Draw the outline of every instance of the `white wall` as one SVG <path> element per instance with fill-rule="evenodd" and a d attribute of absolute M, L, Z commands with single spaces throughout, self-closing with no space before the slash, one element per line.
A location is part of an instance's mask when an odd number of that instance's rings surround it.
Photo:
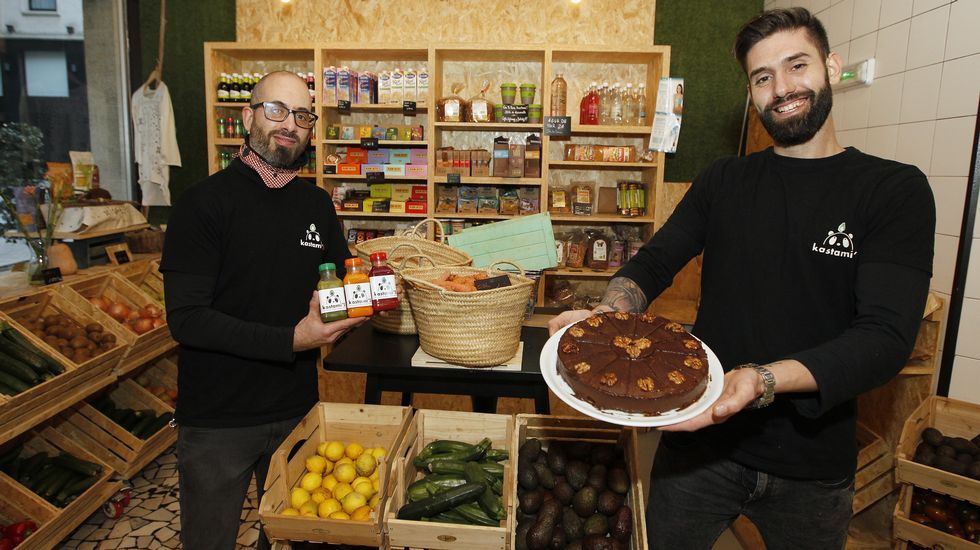
<path fill-rule="evenodd" d="M 840 141 L 846 146 L 854 146 L 870 154 L 916 165 L 927 175 L 936 199 L 937 223 L 932 289 L 949 302 L 970 164 L 980 88 L 980 0 L 765 0 L 766 9 L 801 5 L 817 15 L 825 25 L 833 49 L 848 63 L 874 57 L 877 64 L 875 80 L 870 87 L 851 89 L 835 94 L 834 118 Z M 980 404 L 980 256 L 980 226 L 973 233 L 971 261 L 949 396 Z"/>
<path fill-rule="evenodd" d="M 0 37 L 10 38 L 37 39 L 83 40 L 83 13 L 82 0 L 57 0 L 57 11 L 51 12 L 29 10 L 29 0 L 0 0 Z M 13 33 L 7 30 L 8 24 L 14 28 Z M 67 27 L 73 27 L 73 33 L 69 34 Z"/>

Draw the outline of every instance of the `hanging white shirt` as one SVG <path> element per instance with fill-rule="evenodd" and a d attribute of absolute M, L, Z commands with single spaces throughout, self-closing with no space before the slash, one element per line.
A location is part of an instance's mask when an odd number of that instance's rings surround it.
<path fill-rule="evenodd" d="M 169 186 L 169 166 L 182 166 L 177 141 L 172 105 L 167 86 L 160 81 L 155 89 L 148 89 L 142 86 L 132 95 L 132 113 L 134 128 L 136 161 L 139 169 L 139 181 L 142 191 L 143 199 L 142 204 L 146 206 L 171 206 Z"/>

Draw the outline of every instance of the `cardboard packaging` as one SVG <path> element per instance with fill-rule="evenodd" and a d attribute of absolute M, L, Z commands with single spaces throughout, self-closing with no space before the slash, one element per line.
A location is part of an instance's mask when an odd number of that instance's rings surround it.
<path fill-rule="evenodd" d="M 345 163 L 354 164 L 365 164 L 369 163 L 368 158 L 367 151 L 363 149 L 355 147 L 348 147 Z"/>
<path fill-rule="evenodd" d="M 405 166 L 405 175 L 409 177 L 420 177 L 422 178 L 427 177 L 427 171 L 428 167 L 424 164 L 409 164 Z"/>
<path fill-rule="evenodd" d="M 370 198 L 381 198 L 392 199 L 392 184 L 384 184 L 374 183 L 370 185 Z"/>
<path fill-rule="evenodd" d="M 510 150 L 508 137 L 498 137 L 494 139 L 493 158 L 493 165 L 492 174 L 496 177 L 507 177 L 509 170 L 509 166 Z"/>
<path fill-rule="evenodd" d="M 405 176 L 405 164 L 385 164 L 384 167 L 384 173 L 386 177 L 391 176 Z"/>
<path fill-rule="evenodd" d="M 409 201 L 405 203 L 405 207 L 406 213 L 426 213 L 427 211 L 426 203 L 421 201 Z"/>
<path fill-rule="evenodd" d="M 403 165 L 411 163 L 411 149 L 389 149 L 389 157 L 388 164 L 398 164 Z"/>
<path fill-rule="evenodd" d="M 336 165 L 337 169 L 337 174 L 348 175 L 361 175 L 361 164 L 353 163 L 340 163 Z"/>
<path fill-rule="evenodd" d="M 409 184 L 392 184 L 391 193 L 391 197 L 392 201 L 406 201 L 412 199 L 412 190 L 413 186 Z"/>
<path fill-rule="evenodd" d="M 524 168 L 524 177 L 534 178 L 541 177 L 541 140 L 539 136 L 535 135 L 529 135 L 526 141 Z"/>
<path fill-rule="evenodd" d="M 387 149 L 379 149 L 377 150 L 368 151 L 367 156 L 367 162 L 370 164 L 387 164 L 389 161 L 389 153 Z"/>
<path fill-rule="evenodd" d="M 470 170 L 472 176 L 483 177 L 490 177 L 490 152 L 486 150 L 476 150 L 471 152 L 471 163 Z"/>
<path fill-rule="evenodd" d="M 389 204 L 389 213 L 406 213 L 406 202 L 402 200 L 398 200 L 392 199 Z"/>
<path fill-rule="evenodd" d="M 424 185 L 412 185 L 411 190 L 411 200 L 414 201 L 423 201 L 423 202 L 427 200 L 427 187 Z"/>
<path fill-rule="evenodd" d="M 427 149 L 423 148 L 414 148 L 410 150 L 410 164 L 423 165 L 427 165 L 428 159 Z"/>
<path fill-rule="evenodd" d="M 366 175 L 373 172 L 376 173 L 384 173 L 384 165 L 380 164 L 361 164 L 361 175 Z"/>
<path fill-rule="evenodd" d="M 525 146 L 518 144 L 509 144 L 509 157 L 507 177 L 523 177 L 524 173 L 524 166 Z"/>

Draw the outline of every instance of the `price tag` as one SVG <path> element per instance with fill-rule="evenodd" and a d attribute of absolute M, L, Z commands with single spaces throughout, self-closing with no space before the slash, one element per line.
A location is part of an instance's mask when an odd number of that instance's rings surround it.
<path fill-rule="evenodd" d="M 385 176 L 384 172 L 366 172 L 366 179 L 368 183 L 381 183 L 385 181 Z"/>
<path fill-rule="evenodd" d="M 63 280 L 61 272 L 59 267 L 52 267 L 54 268 L 43 269 L 42 274 L 43 280 L 45 285 L 61 282 Z"/>
<path fill-rule="evenodd" d="M 415 116 L 417 112 L 417 103 L 414 101 L 409 101 L 407 100 L 403 102 L 403 116 Z"/>
<path fill-rule="evenodd" d="M 460 174 L 456 173 L 450 173 L 452 174 L 447 174 L 447 183 L 450 184 L 460 184 L 461 182 L 461 178 Z"/>
<path fill-rule="evenodd" d="M 130 260 L 128 253 L 124 250 L 117 250 L 114 254 L 117 264 L 121 265 L 129 262 Z"/>
<path fill-rule="evenodd" d="M 571 136 L 571 117 L 567 117 L 545 116 L 544 121 L 543 134 L 549 136 Z"/>
<path fill-rule="evenodd" d="M 351 111 L 351 102 L 348 100 L 338 100 L 337 108 L 340 115 L 350 115 Z"/>
<path fill-rule="evenodd" d="M 377 150 L 379 145 L 378 144 L 378 138 L 373 137 L 369 138 L 363 136 L 360 140 L 360 145 L 362 149 L 369 150 Z"/>

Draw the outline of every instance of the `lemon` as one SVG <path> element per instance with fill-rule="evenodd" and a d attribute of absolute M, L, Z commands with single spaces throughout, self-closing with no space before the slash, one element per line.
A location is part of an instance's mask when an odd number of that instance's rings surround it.
<path fill-rule="evenodd" d="M 345 451 L 345 455 L 352 460 L 357 459 L 364 451 L 364 447 L 355 442 L 347 445 Z"/>
<path fill-rule="evenodd" d="M 301 516 L 310 517 L 317 517 L 317 513 L 318 507 L 317 503 L 316 503 L 311 500 L 302 505 L 299 510 Z"/>
<path fill-rule="evenodd" d="M 299 510 L 295 508 L 289 507 L 290 508 L 285 508 L 281 513 L 281 515 L 288 516 L 299 516 L 300 514 Z"/>
<path fill-rule="evenodd" d="M 349 514 L 353 513 L 357 509 L 367 504 L 367 498 L 362 494 L 355 492 L 351 492 L 342 499 L 341 500 L 344 511 Z"/>
<path fill-rule="evenodd" d="M 372 481 L 372 488 L 375 494 L 376 493 L 380 492 L 380 480 L 376 479 L 375 479 L 373 480 Z"/>
<path fill-rule="evenodd" d="M 332 513 L 328 516 L 331 519 L 345 520 L 349 520 L 350 516 L 346 513 L 341 510 L 339 510 Z"/>
<path fill-rule="evenodd" d="M 333 513 L 342 509 L 342 505 L 337 499 L 330 498 L 320 503 L 318 510 L 318 515 L 322 518 L 328 518 Z"/>
<path fill-rule="evenodd" d="M 332 496 L 331 492 L 321 487 L 318 487 L 311 492 L 311 500 L 318 504 L 322 503 L 325 500 Z"/>
<path fill-rule="evenodd" d="M 368 476 L 372 481 L 377 480 L 379 479 L 380 473 L 380 469 L 375 469 L 375 471 Z"/>
<path fill-rule="evenodd" d="M 335 462 L 344 456 L 345 447 L 344 444 L 338 441 L 330 441 L 325 443 L 323 450 L 323 456 L 329 460 Z M 318 453 L 320 449 L 318 445 Z"/>
<path fill-rule="evenodd" d="M 298 509 L 304 504 L 312 498 L 309 492 L 301 487 L 297 487 L 292 489 L 290 496 L 290 503 L 291 507 Z"/>
<path fill-rule="evenodd" d="M 338 481 L 334 475 L 330 474 L 324 476 L 321 486 L 326 489 L 332 491 L 336 485 L 337 485 Z"/>
<path fill-rule="evenodd" d="M 354 491 L 362 495 L 366 498 L 372 497 L 377 491 L 373 488 L 372 484 L 369 480 L 368 482 L 361 483 L 354 486 Z"/>
<path fill-rule="evenodd" d="M 357 521 L 366 521 L 370 520 L 370 516 L 372 509 L 368 506 L 362 506 L 354 511 L 351 515 L 351 519 Z"/>
<path fill-rule="evenodd" d="M 335 466 L 338 465 L 346 463 L 353 464 L 353 460 L 346 456 L 344 456 L 337 461 L 336 460 Z"/>
<path fill-rule="evenodd" d="M 368 502 L 368 505 L 373 509 L 377 508 L 379 502 L 380 496 L 379 492 L 378 494 L 377 492 L 374 496 L 372 496 Z"/>
<path fill-rule="evenodd" d="M 354 464 L 359 475 L 366 476 L 371 475 L 376 469 L 377 465 L 377 461 L 375 457 L 368 453 L 364 453 L 357 457 Z"/>
<path fill-rule="evenodd" d="M 364 483 L 370 483 L 371 480 L 367 477 L 359 476 L 352 481 L 351 484 L 352 487 L 355 487 L 359 484 Z"/>
<path fill-rule="evenodd" d="M 349 484 L 344 482 L 339 482 L 334 488 L 332 492 L 335 499 L 341 500 L 348 494 L 354 490 Z"/>
<path fill-rule="evenodd" d="M 309 472 L 305 474 L 302 478 L 300 482 L 300 487 L 309 492 L 321 486 L 322 480 L 322 476 L 318 473 Z"/>
<path fill-rule="evenodd" d="M 373 448 L 371 453 L 375 458 L 376 459 L 380 459 L 386 455 L 386 450 L 382 447 Z"/>
<path fill-rule="evenodd" d="M 332 475 L 340 482 L 352 482 L 357 476 L 356 468 L 351 464 L 343 463 L 345 464 L 338 464 L 335 469 Z"/>
<path fill-rule="evenodd" d="M 321 473 L 322 475 L 326 475 L 331 474 L 334 468 L 334 463 L 328 460 L 325 460 L 325 465 L 323 470 Z"/>
<path fill-rule="evenodd" d="M 328 462 L 327 459 L 319 455 L 312 455 L 306 459 L 305 464 L 307 471 L 318 474 L 322 474 L 324 471 Z"/>

